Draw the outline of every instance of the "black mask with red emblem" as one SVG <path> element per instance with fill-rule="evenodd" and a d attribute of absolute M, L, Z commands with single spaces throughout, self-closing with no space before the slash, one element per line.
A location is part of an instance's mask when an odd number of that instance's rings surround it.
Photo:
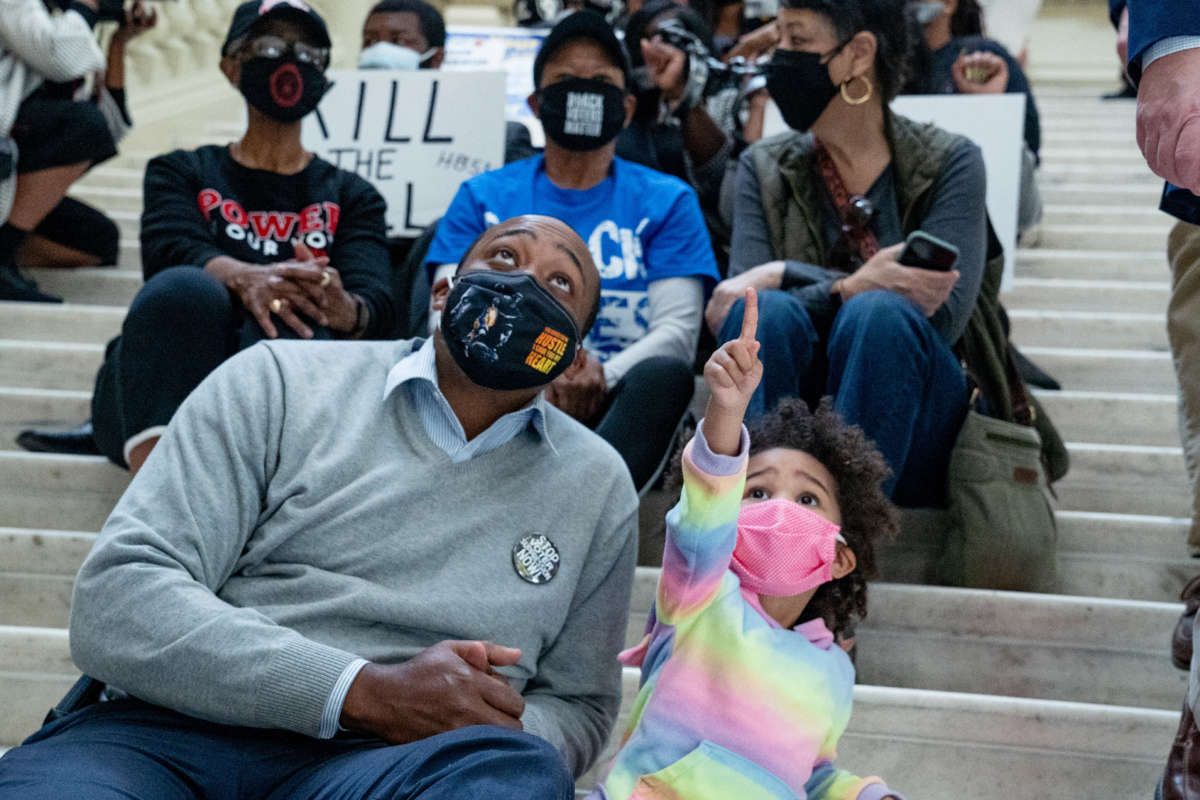
<path fill-rule="evenodd" d="M 315 109 L 328 88 L 323 72 L 311 64 L 304 63 L 292 57 L 286 58 L 253 57 L 242 63 L 239 90 L 250 105 L 268 117 L 281 122 L 291 122 L 301 119 Z"/>

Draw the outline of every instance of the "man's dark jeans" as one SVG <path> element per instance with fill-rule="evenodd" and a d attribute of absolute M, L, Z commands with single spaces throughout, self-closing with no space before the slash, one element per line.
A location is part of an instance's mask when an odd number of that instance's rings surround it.
<path fill-rule="evenodd" d="M 206 722 L 133 699 L 93 704 L 48 724 L 0 759 L 0 797 L 27 800 L 188 800 L 208 797 L 229 800 L 383 800 L 415 798 L 430 800 L 555 798 L 569 800 L 573 797 L 573 782 L 560 755 L 545 740 L 519 731 L 483 726 L 465 728 L 406 745 L 388 746 L 378 740 L 348 739 L 319 740 L 289 732 L 229 726 Z"/>

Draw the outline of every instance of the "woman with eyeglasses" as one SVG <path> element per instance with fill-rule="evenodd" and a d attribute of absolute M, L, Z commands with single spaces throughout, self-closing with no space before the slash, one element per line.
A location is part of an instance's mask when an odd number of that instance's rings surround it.
<path fill-rule="evenodd" d="M 989 255 L 983 155 L 968 139 L 891 114 L 888 105 L 906 79 L 911 41 L 903 0 L 782 0 L 776 23 L 781 39 L 769 65 L 768 88 L 791 131 L 758 142 L 742 154 L 733 188 L 733 226 L 730 277 L 716 288 L 705 319 L 721 343 L 739 335 L 746 287 L 759 290 L 759 337 L 765 373 L 748 413 L 765 414 L 783 397 L 799 396 L 812 403 L 829 394 L 845 420 L 861 426 L 880 449 L 894 472 L 885 488 L 900 506 L 941 505 L 949 456 L 968 406 L 967 381 L 952 348 L 960 339 L 975 308 Z M 959 254 L 953 270 L 922 269 L 897 263 L 906 237 L 918 229 L 955 246 Z"/>
<path fill-rule="evenodd" d="M 230 356 L 264 338 L 369 338 L 389 335 L 393 316 L 383 199 L 368 182 L 307 152 L 301 144 L 301 120 L 315 109 L 325 90 L 331 38 L 320 15 L 296 0 L 256 0 L 237 7 L 222 53 L 221 70 L 248 103 L 248 125 L 242 138 L 228 145 L 176 151 L 152 160 L 146 170 L 141 240 L 145 284 L 133 300 L 119 337 L 109 343 L 93 394 L 93 432 L 82 428 L 59 436 L 40 434 L 41 449 L 83 450 L 90 446 L 137 473 L 177 408 L 204 377 Z"/>

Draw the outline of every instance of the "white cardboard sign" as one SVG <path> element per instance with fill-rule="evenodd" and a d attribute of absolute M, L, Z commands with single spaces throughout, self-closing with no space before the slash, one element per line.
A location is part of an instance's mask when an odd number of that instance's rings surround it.
<path fill-rule="evenodd" d="M 507 76 L 505 104 L 505 119 L 520 122 L 529 128 L 534 146 L 544 146 L 544 136 L 540 123 L 529 108 L 526 101 L 535 88 L 533 82 L 533 62 L 549 29 L 501 28 L 458 26 L 448 26 L 445 53 L 442 69 L 455 71 L 472 70 L 504 71 Z"/>
<path fill-rule="evenodd" d="M 916 121 L 932 123 L 948 131 L 962 135 L 974 141 L 981 148 L 987 175 L 987 207 L 996 234 L 1004 248 L 1006 257 L 1002 291 L 1010 289 L 1014 274 L 1017 238 L 1017 210 L 1020 188 L 1021 158 L 1024 139 L 1025 98 L 1022 93 L 983 95 L 905 95 L 896 98 L 890 106 L 895 112 Z M 768 104 L 767 116 L 764 122 L 764 136 L 774 135 L 788 129 L 773 102 Z"/>
<path fill-rule="evenodd" d="M 361 175 L 378 189 L 388 205 L 386 218 L 389 236 L 414 236 L 445 212 L 462 180 L 504 164 L 504 73 L 446 73 L 435 71 L 338 70 L 327 73 L 333 85 L 314 114 L 305 117 L 302 134 L 304 146 L 335 165 Z"/>

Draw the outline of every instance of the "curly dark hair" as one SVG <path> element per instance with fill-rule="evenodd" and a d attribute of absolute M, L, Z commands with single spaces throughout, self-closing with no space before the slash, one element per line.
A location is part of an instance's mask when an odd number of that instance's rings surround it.
<path fill-rule="evenodd" d="M 874 34 L 877 41 L 875 68 L 885 104 L 893 99 L 908 80 L 913 42 L 911 30 L 906 20 L 906 0 L 780 0 L 780 7 L 790 9 L 809 9 L 825 17 L 833 26 L 840 42 L 846 42 L 860 31 L 868 31 Z"/>
<path fill-rule="evenodd" d="M 959 0 L 954 13 L 951 18 L 951 35 L 955 38 L 960 38 L 974 36 L 982 36 L 984 32 L 984 12 L 978 0 Z"/>
<path fill-rule="evenodd" d="M 836 483 L 836 497 L 842 518 L 842 534 L 856 558 L 856 568 L 848 575 L 821 586 L 807 607 L 800 621 L 821 617 L 834 633 L 849 633 L 856 621 L 867 616 L 867 581 L 879 578 L 875 547 L 880 540 L 894 536 L 899 530 L 899 514 L 882 490 L 882 484 L 891 473 L 881 454 L 860 427 L 846 423 L 833 408 L 832 398 L 826 396 L 813 411 L 799 397 L 781 400 L 775 410 L 750 424 L 750 456 L 773 448 L 789 448 L 808 453 L 828 469 Z"/>

